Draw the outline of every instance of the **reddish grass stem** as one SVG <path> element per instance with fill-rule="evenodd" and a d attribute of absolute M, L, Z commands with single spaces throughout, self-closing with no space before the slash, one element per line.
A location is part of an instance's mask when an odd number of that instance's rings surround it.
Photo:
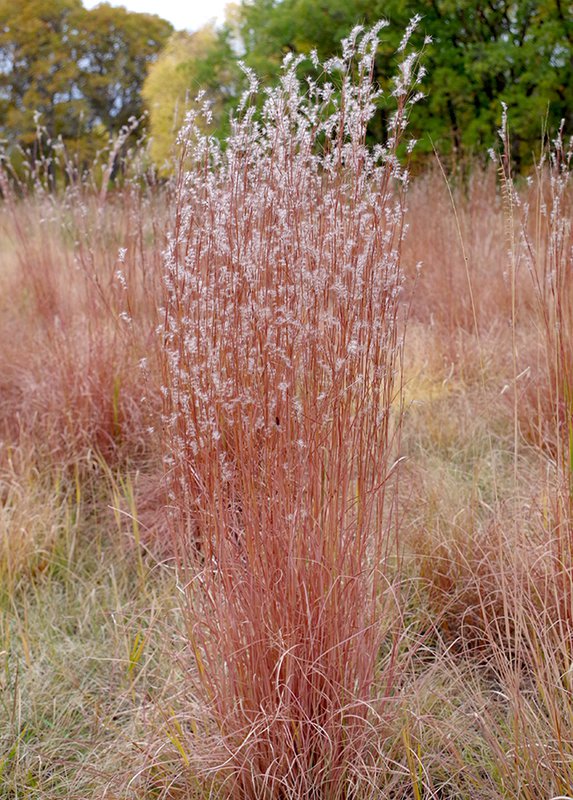
<path fill-rule="evenodd" d="M 396 158 L 416 77 L 416 54 L 405 57 L 395 89 L 396 107 L 389 144 L 371 149 L 365 145 L 366 127 L 381 94 L 371 81 L 380 25 L 364 33 L 357 28 L 343 44 L 343 58 L 322 65 L 324 82 L 299 83 L 300 60 L 286 61 L 279 88 L 267 90 L 260 117 L 251 101 L 257 86 L 254 76 L 225 149 L 201 133 L 192 114 L 181 135 L 186 170 L 180 174 L 177 197 L 177 223 L 166 258 L 167 301 L 164 326 L 165 412 L 176 543 L 185 580 L 190 640 L 198 674 L 196 687 L 212 722 L 211 755 L 195 765 L 234 798 L 349 798 L 379 744 L 397 675 L 390 657 L 380 698 L 375 683 L 380 646 L 395 624 L 386 565 L 392 549 L 388 487 L 392 463 L 393 415 L 402 341 L 398 310 L 402 276 L 399 264 L 407 175 Z"/>

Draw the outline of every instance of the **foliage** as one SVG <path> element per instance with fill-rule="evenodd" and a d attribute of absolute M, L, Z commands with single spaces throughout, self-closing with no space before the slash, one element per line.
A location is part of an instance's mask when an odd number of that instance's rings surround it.
<path fill-rule="evenodd" d="M 442 0 L 432 3 L 427 1 L 422 4 L 411 2 L 397 4 L 397 11 L 403 9 L 407 15 L 416 10 L 424 15 L 422 26 L 435 42 L 428 52 L 428 103 L 424 113 L 412 121 L 420 132 L 424 129 L 441 149 L 458 155 L 464 151 L 479 155 L 495 142 L 503 101 L 508 107 L 512 121 L 512 151 L 516 162 L 531 161 L 532 151 L 538 148 L 543 121 L 547 114 L 550 127 L 556 128 L 563 117 L 572 122 L 573 94 L 572 70 L 573 58 L 573 17 L 565 12 L 559 0 L 546 2 L 498 2 L 487 4 L 474 0 L 458 3 Z"/>
<path fill-rule="evenodd" d="M 172 30 L 171 25 L 158 17 L 144 14 L 135 14 L 103 4 L 90 11 L 83 8 L 80 0 L 0 0 L 0 132 L 11 153 L 18 147 L 37 148 L 43 144 L 38 139 L 38 121 L 45 133 L 41 138 L 44 144 L 61 139 L 72 153 L 84 161 L 93 157 L 94 147 L 106 139 L 106 134 L 118 132 L 131 117 L 141 115 L 144 110 L 140 93 L 147 66 L 155 57 Z"/>
<path fill-rule="evenodd" d="M 409 130 L 421 140 L 417 154 L 431 153 L 434 147 L 456 160 L 467 155 L 483 156 L 496 139 L 496 130 L 499 125 L 502 101 L 508 105 L 512 120 L 512 154 L 517 163 L 531 163 L 532 152 L 537 149 L 544 117 L 554 130 L 562 119 L 573 122 L 573 16 L 561 0 L 499 0 L 487 4 L 474 0 L 374 0 L 322 0 L 243 0 L 228 20 L 226 29 L 221 35 L 241 44 L 245 63 L 265 79 L 278 79 L 281 60 L 287 52 L 308 54 L 314 48 L 323 60 L 337 54 L 339 40 L 356 24 L 373 24 L 380 18 L 392 23 L 384 37 L 376 61 L 374 76 L 386 91 L 391 89 L 384 76 L 391 74 L 396 63 L 401 34 L 413 16 L 419 15 L 418 46 L 426 36 L 433 41 L 425 49 L 424 60 L 428 74 L 423 86 L 428 99 L 413 110 Z M 370 135 L 377 141 L 385 141 L 389 112 L 382 102 L 370 125 Z"/>
<path fill-rule="evenodd" d="M 105 140 L 147 107 L 151 117 L 154 161 L 162 167 L 170 153 L 173 136 L 201 88 L 211 103 L 213 118 L 208 131 L 227 137 L 230 111 L 238 103 L 244 85 L 238 65 L 240 57 L 265 80 L 278 81 L 281 61 L 286 52 L 309 54 L 314 49 L 323 60 L 337 54 L 340 40 L 357 24 L 373 24 L 380 18 L 392 22 L 382 41 L 374 68 L 374 78 L 387 93 L 392 89 L 386 78 L 396 66 L 401 34 L 413 16 L 419 17 L 416 44 L 431 40 L 424 53 L 427 76 L 423 87 L 428 99 L 411 111 L 410 132 L 421 140 L 416 157 L 423 158 L 435 148 L 455 161 L 470 156 L 482 157 L 495 141 L 502 101 L 507 104 L 512 120 L 512 155 L 518 166 L 530 164 L 539 142 L 543 122 L 555 130 L 562 118 L 573 123 L 573 16 L 562 0 L 498 0 L 487 5 L 476 0 L 373 0 L 322 0 L 245 0 L 228 8 L 226 24 L 219 30 L 208 27 L 194 33 L 172 34 L 172 27 L 158 17 L 133 13 L 104 3 L 87 12 L 78 0 L 0 0 L 0 130 L 10 146 L 38 147 L 37 113 L 50 141 L 61 137 L 85 163 Z M 383 142 L 387 136 L 390 113 L 388 102 L 381 100 L 368 128 L 372 141 Z"/>

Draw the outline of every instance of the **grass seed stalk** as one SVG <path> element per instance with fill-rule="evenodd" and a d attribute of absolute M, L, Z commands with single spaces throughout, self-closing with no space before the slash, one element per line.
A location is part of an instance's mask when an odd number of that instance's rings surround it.
<path fill-rule="evenodd" d="M 343 44 L 343 56 L 320 65 L 315 53 L 309 57 L 320 79 L 299 77 L 308 64 L 301 58 L 286 57 L 279 85 L 260 94 L 256 76 L 246 69 L 249 84 L 225 147 L 201 133 L 196 111 L 190 114 L 181 135 L 183 154 L 177 192 L 176 224 L 165 261 L 167 300 L 164 312 L 164 413 L 175 540 L 180 559 L 198 692 L 204 703 L 209 752 L 200 752 L 195 735 L 189 733 L 196 766 L 228 796 L 246 798 L 346 798 L 373 780 L 368 771 L 392 707 L 397 674 L 392 643 L 377 686 L 378 661 L 382 644 L 398 635 L 387 563 L 393 549 L 388 488 L 393 465 L 402 339 L 399 305 L 402 277 L 400 257 L 408 176 L 397 156 L 420 71 L 416 52 L 404 55 L 391 99 L 390 138 L 386 145 L 367 146 L 366 125 L 384 98 L 372 79 L 381 24 L 366 32 L 357 27 Z"/>

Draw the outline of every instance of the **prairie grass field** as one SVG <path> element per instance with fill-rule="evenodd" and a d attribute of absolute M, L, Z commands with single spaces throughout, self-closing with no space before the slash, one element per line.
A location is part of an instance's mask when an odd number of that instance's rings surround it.
<path fill-rule="evenodd" d="M 438 161 L 408 177 L 401 145 L 416 78 L 415 62 L 406 63 L 396 83 L 394 126 L 385 149 L 366 144 L 366 123 L 377 98 L 370 71 L 376 30 L 346 46 L 358 77 L 346 73 L 340 103 L 320 84 L 301 94 L 295 66 L 286 65 L 279 89 L 268 91 L 260 125 L 248 101 L 223 150 L 189 117 L 181 138 L 180 172 L 170 181 L 129 172 L 108 191 L 77 175 L 57 191 L 14 183 L 3 173 L 0 230 L 0 798 L 306 800 L 496 800 L 547 800 L 573 797 L 573 260 L 571 149 L 558 137 L 528 179 L 510 174 L 504 140 L 496 164 L 446 176 Z"/>

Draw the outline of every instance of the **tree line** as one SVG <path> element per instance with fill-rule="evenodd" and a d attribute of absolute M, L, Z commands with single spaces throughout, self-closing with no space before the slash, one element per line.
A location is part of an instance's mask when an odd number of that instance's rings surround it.
<path fill-rule="evenodd" d="M 528 165 L 540 143 L 542 129 L 555 131 L 563 119 L 567 130 L 573 130 L 573 6 L 565 0 L 279 0 L 244 0 L 228 9 L 226 23 L 219 29 L 208 26 L 194 33 L 177 32 L 160 17 L 133 13 L 103 4 L 88 12 L 78 0 L 0 0 L 0 125 L 2 137 L 13 145 L 30 145 L 35 141 L 38 117 L 50 137 L 58 137 L 87 157 L 101 140 L 147 110 L 152 137 L 151 152 L 159 167 L 169 161 L 176 131 L 200 88 L 204 90 L 213 107 L 212 131 L 225 137 L 230 113 L 244 89 L 244 76 L 238 64 L 241 59 L 265 81 L 276 81 L 284 55 L 316 51 L 322 60 L 340 52 L 340 41 L 357 24 L 371 25 L 382 17 L 389 21 L 375 66 L 377 80 L 389 92 L 402 33 L 416 14 L 420 19 L 413 36 L 424 51 L 426 100 L 416 105 L 410 121 L 411 134 L 420 140 L 416 151 L 420 159 L 435 149 L 453 161 L 484 156 L 496 140 L 502 102 L 507 104 L 511 121 L 512 149 L 518 164 Z M 383 100 L 369 132 L 373 140 L 384 139 L 387 119 Z"/>

